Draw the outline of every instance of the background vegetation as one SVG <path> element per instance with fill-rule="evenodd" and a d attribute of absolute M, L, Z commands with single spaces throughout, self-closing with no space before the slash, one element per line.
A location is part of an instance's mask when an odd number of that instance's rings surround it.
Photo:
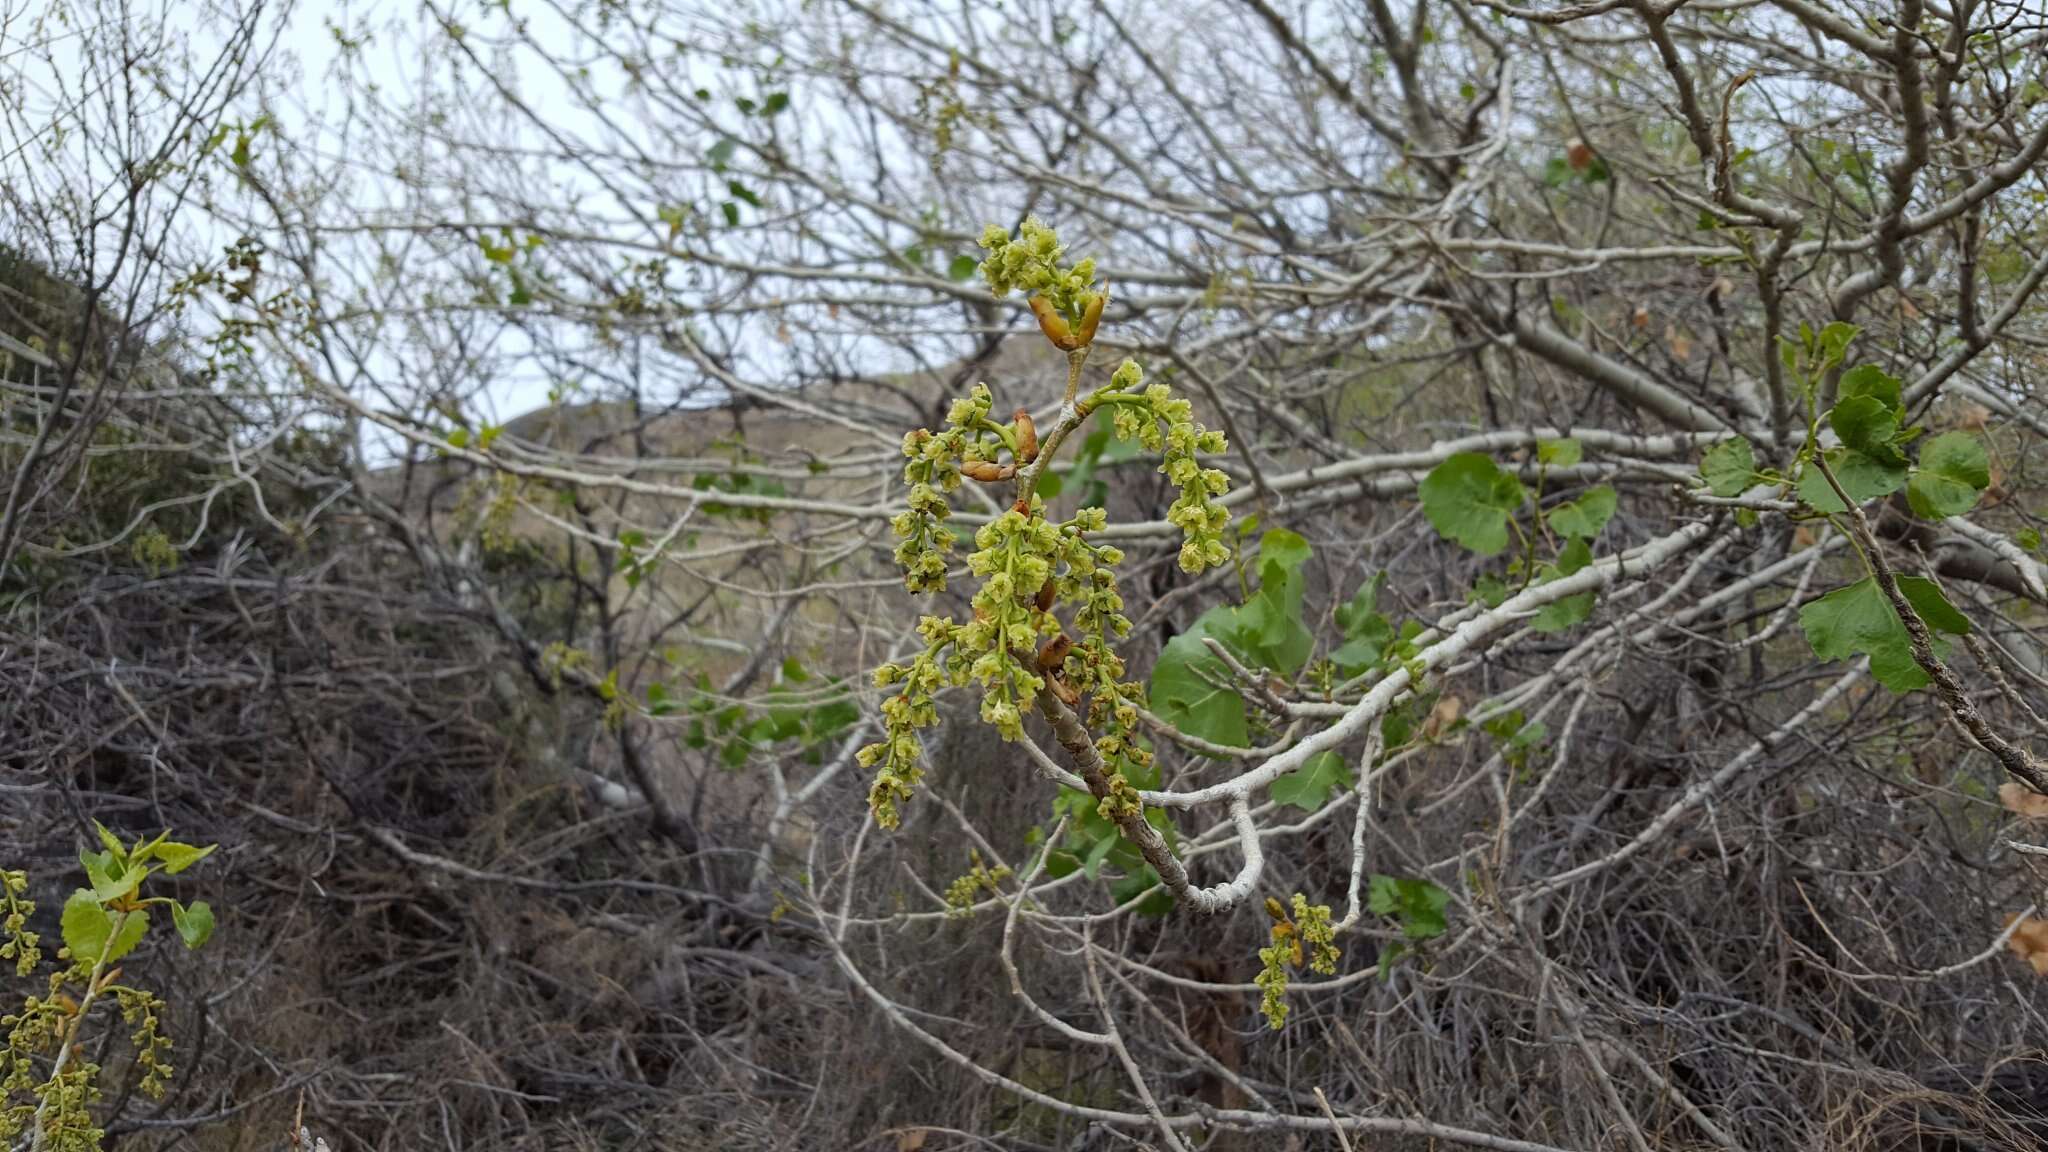
<path fill-rule="evenodd" d="M 340 1149 L 1062 1148 L 2024 1149 L 2048 1140 L 2048 800 L 2037 790 L 2048 707 L 2045 528 L 2048 20 L 2013 0 L 923 2 L 0 0 L 0 865 L 26 870 L 48 947 L 100 821 L 126 842 L 170 830 L 214 855 L 149 887 L 217 918 L 202 952 L 160 932 L 123 961 L 160 997 L 172 1071 L 160 1102 L 126 1089 L 147 1074 L 116 1023 L 95 1050 L 107 1147 L 273 1149 L 302 1121 Z M 1105 772 L 1086 768 L 1106 721 L 1059 729 L 1021 708 L 1021 741 L 982 723 L 978 686 L 941 691 L 897 828 L 876 824 L 860 750 L 886 731 L 878 668 L 921 653 L 920 615 L 974 619 L 968 538 L 1034 492 L 1054 521 L 1100 506 L 1130 631 L 1114 646 L 1146 706 Z M 982 259 L 1037 216 L 1108 294 L 1077 394 L 1104 388 L 1126 356 L 1225 437 L 1223 563 L 1189 573 L 1162 444 L 1067 406 L 1070 361 Z M 905 441 L 983 383 L 1014 442 L 1014 408 L 1070 433 L 1023 490 L 969 482 L 954 494 L 948 591 L 910 593 L 896 561 Z"/>

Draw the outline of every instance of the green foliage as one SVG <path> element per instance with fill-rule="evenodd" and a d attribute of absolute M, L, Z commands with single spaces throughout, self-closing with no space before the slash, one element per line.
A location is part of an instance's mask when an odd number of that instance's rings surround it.
<path fill-rule="evenodd" d="M 745 767 L 756 754 L 791 757 L 811 765 L 821 764 L 829 747 L 860 718 L 860 708 L 845 682 L 836 676 L 817 679 L 792 658 L 784 662 L 779 684 L 743 702 L 719 696 L 707 676 L 700 673 L 695 688 L 679 697 L 658 680 L 645 688 L 647 714 L 658 717 L 684 712 L 689 718 L 682 739 L 686 746 L 703 751 L 716 747 L 719 762 L 731 771 Z"/>
<path fill-rule="evenodd" d="M 1513 519 L 1530 495 L 1518 479 L 1481 453 L 1459 453 L 1448 458 L 1427 475 L 1419 490 L 1426 515 L 1440 535 L 1484 556 L 1496 555 L 1508 546 L 1511 528 L 1526 548 L 1509 562 L 1508 573 L 1545 584 L 1580 571 L 1593 561 L 1589 541 L 1599 535 L 1616 511 L 1619 496 L 1610 485 L 1596 485 L 1542 513 L 1543 523 L 1564 542 L 1552 560 L 1531 567 L 1536 540 L 1523 536 Z M 1596 602 L 1596 593 L 1588 590 L 1544 606 L 1530 624 L 1541 633 L 1567 630 L 1588 618 Z M 1576 440 L 1540 443 L 1537 452 L 1546 472 L 1552 464 L 1576 463 L 1582 451 Z M 1477 582 L 1472 595 L 1489 607 L 1497 607 L 1516 590 L 1489 573 Z"/>
<path fill-rule="evenodd" d="M 1232 608 L 1223 605 L 1207 613 L 1165 645 L 1155 663 L 1149 682 L 1149 695 L 1159 715 L 1186 734 L 1219 745 L 1242 747 L 1250 745 L 1249 726 L 1244 700 L 1231 682 L 1229 669 L 1203 642 L 1215 633 L 1213 629 Z"/>
<path fill-rule="evenodd" d="M 1409 941 L 1422 941 L 1441 936 L 1448 927 L 1444 911 L 1449 902 L 1449 892 L 1426 880 L 1373 873 L 1369 878 L 1368 907 L 1373 914 L 1394 918 Z"/>
<path fill-rule="evenodd" d="M 1801 324 L 1797 340 L 1781 338 L 1780 357 L 1783 367 L 1794 379 L 1803 381 L 1809 389 L 1835 367 L 1843 362 L 1848 347 L 1860 330 L 1856 326 L 1842 322 L 1832 322 L 1817 331 L 1807 324 Z"/>
<path fill-rule="evenodd" d="M 1074 463 L 1063 476 L 1049 467 L 1039 477 L 1038 494 L 1048 499 L 1056 497 L 1067 487 L 1077 488 L 1077 504 L 1082 507 L 1102 506 L 1107 499 L 1108 487 L 1098 474 L 1104 465 L 1117 464 L 1137 457 L 1142 450 L 1136 439 L 1124 439 L 1116 433 L 1112 411 L 1098 412 L 1075 455 Z"/>
<path fill-rule="evenodd" d="M 1562 503 L 1550 509 L 1545 518 L 1551 529 L 1559 535 L 1570 538 L 1587 540 L 1597 537 L 1616 510 L 1618 497 L 1613 487 L 1604 484 L 1590 488 L 1573 500 Z"/>
<path fill-rule="evenodd" d="M 691 487 L 698 491 L 711 491 L 743 495 L 778 497 L 787 495 L 787 490 L 780 480 L 736 470 L 725 473 L 700 473 L 692 478 Z M 757 507 L 740 507 L 713 500 L 705 500 L 698 505 L 699 510 L 710 516 L 751 520 L 765 525 L 774 515 L 774 509 Z"/>
<path fill-rule="evenodd" d="M 1394 918 L 1403 930 L 1404 939 L 1383 946 L 1379 952 L 1378 966 L 1380 979 L 1386 979 L 1395 963 L 1411 951 L 1413 945 L 1443 935 L 1448 925 L 1443 911 L 1449 900 L 1448 892 L 1424 880 L 1375 874 L 1370 877 L 1368 907 L 1374 914 Z"/>
<path fill-rule="evenodd" d="M 1951 432 L 1934 438 L 1921 447 L 1917 466 L 1908 459 L 1906 450 L 1921 434 L 1921 428 L 1904 426 L 1903 391 L 1899 380 L 1868 363 L 1842 373 L 1836 402 L 1824 418 L 1842 444 L 1820 455 L 1844 493 L 1857 504 L 1906 488 L 1909 505 L 1917 515 L 1935 519 L 1967 512 L 1989 485 L 1989 463 L 1981 445 L 1967 433 Z M 1833 514 L 1848 510 L 1812 459 L 1817 450 L 1810 434 L 1797 487 L 1799 498 L 1820 513 Z"/>
<path fill-rule="evenodd" d="M 1303 619 L 1304 567 L 1312 552 L 1306 540 L 1291 531 L 1275 528 L 1262 537 L 1259 553 L 1259 586 L 1243 605 L 1220 605 L 1204 613 L 1190 627 L 1167 643 L 1154 666 L 1148 694 L 1160 716 L 1190 735 L 1217 744 L 1244 747 L 1251 741 L 1244 700 L 1233 685 L 1229 667 L 1207 647 L 1206 639 L 1214 638 L 1247 664 L 1291 677 L 1304 666 L 1315 642 Z"/>
<path fill-rule="evenodd" d="M 174 1070 L 166 1060 L 172 1043 L 162 1030 L 163 1002 L 150 992 L 122 981 L 121 960 L 132 953 L 148 932 L 150 906 L 167 907 L 186 948 L 200 948 L 212 934 L 215 920 L 209 904 L 147 894 L 151 878 L 185 871 L 215 850 L 168 840 L 167 834 L 126 846 L 104 826 L 94 825 L 103 850 L 79 854 L 89 886 L 76 889 L 66 903 L 60 921 L 64 945 L 44 994 L 23 997 L 20 1010 L 0 1018 L 7 1039 L 0 1051 L 0 1145 L 28 1144 L 62 1152 L 97 1152 L 104 1136 L 91 1111 L 101 1098 L 100 1067 L 85 1054 L 105 1047 L 87 1032 L 106 1015 L 99 1008 L 111 1001 L 129 1029 L 138 1091 L 160 1100 Z M 17 977 L 30 977 L 43 958 L 39 937 L 26 929 L 32 910 L 25 873 L 0 871 L 0 960 L 12 960 Z"/>
<path fill-rule="evenodd" d="M 1928 684 L 1928 676 L 1913 659 L 1907 629 L 1873 575 L 1813 601 L 1802 607 L 1798 619 L 1816 656 L 1825 661 L 1848 659 L 1860 654 L 1869 654 L 1872 675 L 1893 692 L 1908 692 Z M 1933 582 L 1918 576 L 1897 576 L 1899 591 L 1931 632 L 1937 658 L 1946 650 L 1940 634 L 1966 635 L 1970 630 L 1968 619 L 1956 610 Z"/>
<path fill-rule="evenodd" d="M 1835 487 L 1857 504 L 1906 488 L 1908 505 L 1918 515 L 1932 519 L 1961 514 L 1973 507 L 1990 480 L 1988 457 L 1975 438 L 1959 431 L 1940 435 L 1920 446 L 1917 464 L 1907 454 L 1923 429 L 1906 425 L 1901 381 L 1868 363 L 1841 373 L 1835 405 L 1810 420 L 1796 491 L 1801 500 L 1821 515 L 1832 516 L 1850 512 Z M 1863 557 L 1868 576 L 1806 604 L 1800 611 L 1800 624 L 1816 656 L 1827 662 L 1867 654 L 1873 676 L 1894 692 L 1908 692 L 1927 685 L 1930 676 L 1913 657 L 1907 625 L 1880 585 L 1871 556 Z M 1936 659 L 1946 651 L 1942 634 L 1968 634 L 1969 622 L 1929 579 L 1900 575 L 1895 580 L 1905 604 L 1929 630 Z M 1806 349 L 1797 355 L 1788 341 L 1786 367 L 1802 369 L 1810 404 L 1821 374 L 1839 358 L 1856 331 L 1847 325 L 1830 325 L 1819 338 L 1802 331 Z M 1822 419 L 1836 433 L 1841 445 L 1821 453 L 1817 441 Z"/>
<path fill-rule="evenodd" d="M 1458 543 L 1483 556 L 1496 555 L 1508 546 L 1510 517 L 1523 504 L 1526 494 L 1522 484 L 1483 453 L 1456 453 L 1435 467 L 1420 485 L 1419 492 L 1426 517 L 1441 537 Z"/>
<path fill-rule="evenodd" d="M 1849 448 L 1837 448 L 1827 451 L 1824 457 L 1828 470 L 1851 500 L 1859 504 L 1892 493 L 1905 482 L 1908 469 L 1902 464 L 1890 464 Z M 1819 512 L 1840 513 L 1847 510 L 1819 468 L 1809 463 L 1801 472 L 1797 490 L 1800 498 Z"/>
<path fill-rule="evenodd" d="M 1707 449 L 1703 456 L 1700 471 L 1713 495 L 1724 498 L 1738 496 L 1758 480 L 1753 447 L 1747 439 L 1736 437 L 1715 443 Z"/>
<path fill-rule="evenodd" d="M 1548 734 L 1547 726 L 1539 721 L 1529 723 L 1521 710 L 1516 709 L 1492 717 L 1483 723 L 1482 728 L 1493 740 L 1503 759 L 1510 765 L 1518 769 L 1523 767 L 1532 751 L 1541 746 Z"/>
<path fill-rule="evenodd" d="M 1565 631 L 1586 619 L 1595 605 L 1596 593 L 1590 590 L 1559 599 L 1543 606 L 1528 625 L 1535 631 L 1547 633 Z M 1591 550 L 1583 537 L 1572 537 L 1560 552 L 1555 562 L 1539 567 L 1538 583 L 1548 583 L 1576 573 L 1592 562 Z"/>
<path fill-rule="evenodd" d="M 1273 802 L 1292 806 L 1311 813 L 1320 810 L 1329 800 L 1333 793 L 1351 788 L 1354 782 L 1346 762 L 1334 752 L 1326 751 L 1312 756 L 1299 768 L 1276 779 L 1269 788 Z"/>
<path fill-rule="evenodd" d="M 1916 514 L 1931 519 L 1959 515 L 1969 511 L 1990 484 L 1989 461 L 1984 449 L 1973 436 L 1963 432 L 1949 432 L 1936 437 L 1921 448 L 1918 467 L 1913 470 L 1907 486 L 1908 503 Z"/>
<path fill-rule="evenodd" d="M 1111 896 L 1119 905 L 1145 895 L 1135 909 L 1142 915 L 1157 917 L 1170 912 L 1175 900 L 1161 885 L 1160 878 L 1135 846 L 1123 837 L 1120 828 L 1105 810 L 1106 804 L 1085 791 L 1062 788 L 1053 804 L 1053 819 L 1067 818 L 1067 830 L 1061 842 L 1048 848 L 1046 872 L 1056 879 L 1082 870 L 1091 880 L 1097 878 L 1105 864 L 1119 875 L 1111 887 Z M 1142 789 L 1156 788 L 1160 780 L 1156 763 L 1150 761 L 1125 769 L 1127 786 Z M 1144 819 L 1161 833 L 1170 849 L 1178 842 L 1178 832 L 1162 809 L 1145 810 Z M 1044 829 L 1033 829 L 1033 843 L 1044 837 Z"/>
<path fill-rule="evenodd" d="M 1378 610 L 1378 598 L 1386 583 L 1386 573 L 1382 571 L 1361 585 L 1350 600 L 1335 609 L 1334 618 L 1344 640 L 1330 655 L 1330 660 L 1339 674 L 1350 678 L 1380 665 L 1399 638 L 1392 624 Z"/>
<path fill-rule="evenodd" d="M 1557 440 L 1547 440 L 1539 443 L 1537 449 L 1538 462 L 1547 467 L 1570 467 L 1579 463 L 1583 457 L 1583 446 L 1576 438 L 1565 438 Z"/>

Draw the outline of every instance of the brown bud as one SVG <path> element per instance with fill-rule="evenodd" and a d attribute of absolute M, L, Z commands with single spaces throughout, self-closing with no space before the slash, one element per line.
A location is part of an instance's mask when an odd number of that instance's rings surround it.
<path fill-rule="evenodd" d="M 1035 295 L 1028 303 L 1037 318 L 1042 331 L 1051 342 L 1060 349 L 1070 351 L 1079 346 L 1067 322 L 1048 299 Z"/>
<path fill-rule="evenodd" d="M 996 482 L 1014 477 L 1015 469 L 1013 465 L 1001 464 L 991 461 L 963 461 L 960 465 L 961 474 L 970 479 L 986 482 Z"/>
<path fill-rule="evenodd" d="M 1016 456 L 1019 464 L 1028 464 L 1035 460 L 1038 453 L 1038 440 L 1034 422 L 1028 410 L 1021 407 L 1015 411 L 1014 420 L 1017 442 Z"/>
<path fill-rule="evenodd" d="M 1072 641 L 1067 635 L 1061 633 L 1045 643 L 1038 653 L 1037 664 L 1042 671 L 1054 671 L 1060 668 L 1072 647 Z"/>
<path fill-rule="evenodd" d="M 1077 347 L 1091 344 L 1108 298 L 1107 287 L 1102 291 L 1091 294 L 1083 314 L 1079 332 L 1074 342 Z"/>
<path fill-rule="evenodd" d="M 1080 698 L 1078 691 L 1055 675 L 1048 678 L 1047 682 L 1056 697 L 1070 708 L 1079 708 Z"/>
<path fill-rule="evenodd" d="M 1037 593 L 1034 604 L 1039 612 L 1049 611 L 1053 604 L 1056 594 L 1056 583 L 1052 578 L 1048 577 L 1041 586 Z"/>

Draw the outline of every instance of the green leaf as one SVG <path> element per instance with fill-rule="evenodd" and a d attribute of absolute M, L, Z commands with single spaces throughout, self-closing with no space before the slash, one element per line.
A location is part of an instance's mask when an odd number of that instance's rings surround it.
<path fill-rule="evenodd" d="M 1916 613 L 1933 631 L 1961 635 L 1969 634 L 1971 630 L 1970 620 L 1948 601 L 1938 585 L 1924 577 L 1902 575 L 1895 578 L 1902 594 Z"/>
<path fill-rule="evenodd" d="M 1585 620 L 1591 613 L 1596 601 L 1596 592 L 1589 590 L 1550 603 L 1541 608 L 1529 624 L 1534 631 L 1545 633 L 1565 631 Z M 1555 564 L 1543 566 L 1538 583 L 1549 583 L 1585 568 L 1592 560 L 1590 548 L 1584 538 L 1573 538 L 1560 553 Z"/>
<path fill-rule="evenodd" d="M 81 851 L 79 857 L 82 866 L 86 873 L 88 886 L 96 888 L 109 884 L 126 870 L 125 851 L 118 861 L 113 851 L 96 853 Z"/>
<path fill-rule="evenodd" d="M 470 432 L 465 428 L 457 427 L 449 432 L 445 441 L 451 446 L 458 449 L 465 448 L 470 440 Z"/>
<path fill-rule="evenodd" d="M 1756 471 L 1753 447 L 1745 438 L 1737 437 L 1715 443 L 1704 453 L 1700 470 L 1714 496 L 1727 498 L 1739 495 L 1753 484 Z"/>
<path fill-rule="evenodd" d="M 169 874 L 177 874 L 214 852 L 218 845 L 209 845 L 203 848 L 177 842 L 164 841 L 154 846 L 153 855 L 165 864 L 164 871 Z"/>
<path fill-rule="evenodd" d="M 657 680 L 650 681 L 645 690 L 646 706 L 650 715 L 657 717 L 665 716 L 674 713 L 677 709 L 677 705 L 671 697 L 665 684 Z"/>
<path fill-rule="evenodd" d="M 1209 650 L 1203 639 L 1212 636 L 1247 662 L 1292 676 L 1303 666 L 1314 649 L 1314 636 L 1302 618 L 1304 583 L 1302 570 L 1313 550 L 1302 536 L 1284 529 L 1272 529 L 1260 539 L 1260 588 L 1244 605 L 1214 607 L 1164 647 L 1151 675 L 1149 694 L 1162 716 L 1187 733 L 1215 743 L 1244 747 L 1249 741 L 1244 702 L 1238 693 L 1210 682 L 1230 683 L 1229 668 Z"/>
<path fill-rule="evenodd" d="M 1896 413 L 1902 406 L 1902 391 L 1900 381 L 1884 372 L 1875 365 L 1865 364 L 1846 371 L 1841 377 L 1837 392 L 1838 408 L 1843 400 L 1866 397 L 1879 401 L 1883 407 Z"/>
<path fill-rule="evenodd" d="M 1372 874 L 1369 883 L 1369 909 L 1377 915 L 1394 917 L 1400 924 L 1406 937 L 1411 940 L 1424 940 L 1443 935 L 1448 926 L 1444 911 L 1449 902 L 1449 892 L 1424 879 Z"/>
<path fill-rule="evenodd" d="M 1870 656 L 1872 675 L 1893 692 L 1908 692 L 1928 684 L 1928 677 L 1913 659 L 1907 630 L 1873 576 L 1836 590 L 1802 607 L 1799 621 L 1817 658 L 1826 661 L 1849 659 L 1861 653 Z M 1970 622 L 1948 602 L 1934 583 L 1918 576 L 1898 576 L 1897 581 L 1902 595 L 1934 635 L 1936 656 L 1946 651 L 1940 633 L 1968 634 Z"/>
<path fill-rule="evenodd" d="M 1301 767 L 1274 780 L 1270 787 L 1271 799 L 1276 803 L 1290 805 L 1310 813 L 1320 810 L 1329 800 L 1335 790 L 1352 788 L 1353 782 L 1345 761 L 1334 752 L 1326 751 L 1310 757 Z"/>
<path fill-rule="evenodd" d="M 1826 463 L 1843 489 L 1857 504 L 1892 493 L 1906 480 L 1907 470 L 1903 465 L 1888 465 L 1849 448 L 1838 448 L 1826 453 Z M 1810 462 L 1803 467 L 1797 488 L 1801 499 L 1819 511 L 1833 513 L 1847 510 L 1818 468 Z"/>
<path fill-rule="evenodd" d="M 744 767 L 752 750 L 751 744 L 744 738 L 734 738 L 724 744 L 720 752 L 720 761 L 724 767 L 730 770 L 737 770 Z"/>
<path fill-rule="evenodd" d="M 1193 627 L 1167 642 L 1156 662 L 1148 686 L 1148 695 L 1162 718 L 1189 735 L 1217 744 L 1239 747 L 1250 745 L 1244 702 L 1236 691 L 1215 686 L 1201 676 L 1205 672 L 1220 683 L 1229 683 L 1229 669 L 1202 643 L 1212 614 L 1205 614 Z"/>
<path fill-rule="evenodd" d="M 1479 453 L 1458 453 L 1443 461 L 1426 476 L 1419 489 L 1425 514 L 1439 535 L 1486 557 L 1500 553 L 1508 544 L 1508 517 L 1524 503 L 1524 488 L 1514 476 L 1501 470 L 1490 457 Z"/>
<path fill-rule="evenodd" d="M 1140 915 L 1152 918 L 1164 917 L 1174 906 L 1174 896 L 1164 888 L 1158 875 L 1148 864 L 1127 872 L 1124 877 L 1112 884 L 1110 891 L 1113 900 L 1120 905 L 1150 890 L 1149 894 L 1133 908 Z"/>
<path fill-rule="evenodd" d="M 1475 582 L 1469 597 L 1489 608 L 1497 608 L 1511 593 L 1511 589 L 1496 575 L 1489 573 L 1480 576 Z"/>
<path fill-rule="evenodd" d="M 724 137 L 707 150 L 706 157 L 710 162 L 714 170 L 722 170 L 731 159 L 736 151 L 737 141 L 730 137 Z"/>
<path fill-rule="evenodd" d="M 91 890 L 76 889 L 66 903 L 61 916 L 62 937 L 74 960 L 94 960 L 100 955 L 113 928 L 113 917 L 103 907 Z"/>
<path fill-rule="evenodd" d="M 1823 364 L 1839 363 L 1844 357 L 1847 347 L 1860 331 L 1858 326 L 1837 320 L 1826 325 L 1818 335 L 1817 342 Z"/>
<path fill-rule="evenodd" d="M 1575 499 L 1552 508 L 1547 514 L 1546 519 L 1552 530 L 1564 537 L 1589 539 L 1597 536 L 1616 510 L 1617 494 L 1611 486 L 1600 485 L 1590 489 Z"/>
<path fill-rule="evenodd" d="M 1337 607 L 1334 612 L 1335 622 L 1347 638 L 1355 638 L 1375 621 L 1384 627 L 1386 619 L 1377 612 L 1377 599 L 1387 580 L 1387 574 L 1383 569 L 1361 585 L 1348 602 Z"/>
<path fill-rule="evenodd" d="M 195 950 L 205 944 L 213 932 L 215 923 L 213 913 L 208 902 L 198 901 L 188 906 L 172 903 L 172 914 L 176 930 L 189 950 Z"/>
<path fill-rule="evenodd" d="M 737 226 L 740 218 L 738 207 L 733 201 L 725 201 L 720 204 L 721 212 L 728 226 Z"/>
<path fill-rule="evenodd" d="M 1376 610 L 1377 597 L 1386 580 L 1386 573 L 1382 571 L 1361 585 L 1350 601 L 1337 607 L 1333 615 L 1346 641 L 1330 653 L 1330 659 L 1344 676 L 1356 675 L 1380 663 L 1388 646 L 1397 636 L 1386 617 Z"/>
<path fill-rule="evenodd" d="M 1547 466 L 1570 467 L 1579 463 L 1583 456 L 1582 446 L 1578 440 L 1570 438 L 1551 441 L 1541 441 L 1538 446 L 1538 460 Z"/>
<path fill-rule="evenodd" d="M 125 870 L 97 878 L 93 885 L 93 894 L 103 903 L 133 896 L 148 873 L 147 866 L 140 862 L 132 862 Z"/>
<path fill-rule="evenodd" d="M 961 254 L 953 257 L 948 266 L 948 276 L 950 280 L 957 282 L 969 280 L 975 275 L 980 263 L 971 255 Z"/>
<path fill-rule="evenodd" d="M 95 820 L 94 827 L 96 834 L 109 856 L 116 862 L 125 863 L 127 854 L 120 839 L 116 836 L 99 821 Z"/>
<path fill-rule="evenodd" d="M 1899 433 L 1898 413 L 1875 396 L 1863 395 L 1841 400 L 1830 413 L 1830 423 L 1846 447 L 1885 465 L 1895 466 L 1904 464 L 1904 457 L 1894 442 Z"/>
<path fill-rule="evenodd" d="M 1262 563 L 1277 563 L 1285 571 L 1290 574 L 1300 569 L 1312 555 L 1312 548 L 1303 536 L 1285 529 L 1273 529 L 1266 532 L 1261 539 L 1259 556 Z"/>
<path fill-rule="evenodd" d="M 1116 832 L 1112 829 L 1111 834 L 1098 837 L 1089 851 L 1083 858 L 1083 871 L 1090 880 L 1097 879 L 1102 862 L 1119 843 Z"/>
<path fill-rule="evenodd" d="M 1989 463 L 1985 451 L 1974 437 L 1965 432 L 1950 432 L 1934 438 L 1921 448 L 1919 466 L 1912 471 L 1907 484 L 1908 501 L 1916 514 L 1932 519 L 1962 514 L 1970 510 L 1990 483 Z"/>
<path fill-rule="evenodd" d="M 111 964 L 133 951 L 148 930 L 149 918 L 147 910 L 137 909 L 124 915 L 115 913 L 110 916 L 119 924 L 115 937 L 107 947 L 105 962 Z"/>
<path fill-rule="evenodd" d="M 1314 647 L 1314 636 L 1301 617 L 1298 581 L 1290 591 L 1286 574 L 1271 562 L 1264 566 L 1260 592 L 1245 604 L 1232 610 L 1216 631 L 1220 640 L 1252 663 L 1291 676 L 1305 664 Z"/>
<path fill-rule="evenodd" d="M 1483 730 L 1492 738 L 1503 753 L 1519 752 L 1540 743 L 1548 734 L 1547 726 L 1539 721 L 1526 721 L 1523 711 L 1517 709 L 1494 717 L 1482 725 Z"/>
<path fill-rule="evenodd" d="M 765 116 L 770 116 L 780 113 L 789 106 L 789 96 L 787 92 L 774 92 L 766 95 L 762 103 L 760 115 Z"/>

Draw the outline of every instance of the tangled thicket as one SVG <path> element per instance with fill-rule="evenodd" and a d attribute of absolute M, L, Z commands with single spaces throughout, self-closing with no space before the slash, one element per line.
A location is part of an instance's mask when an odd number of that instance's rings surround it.
<path fill-rule="evenodd" d="M 278 1148 L 299 1115 L 334 1148 L 973 1148 L 2018 1149 L 2048 1141 L 2048 801 L 2028 783 L 2048 745 L 2048 570 L 2045 565 L 2048 20 L 2009 0 L 1121 2 L 415 3 L 301 12 L 278 0 L 0 2 L 0 866 L 27 870 L 49 940 L 93 825 L 222 846 L 169 890 L 218 910 L 208 951 L 140 950 L 177 1045 L 163 1101 L 109 1091 L 99 1112 L 114 1147 Z M 94 1059 L 132 1083 L 120 1035 Z M 1928 622 L 1909 645 L 1899 596 Z"/>

